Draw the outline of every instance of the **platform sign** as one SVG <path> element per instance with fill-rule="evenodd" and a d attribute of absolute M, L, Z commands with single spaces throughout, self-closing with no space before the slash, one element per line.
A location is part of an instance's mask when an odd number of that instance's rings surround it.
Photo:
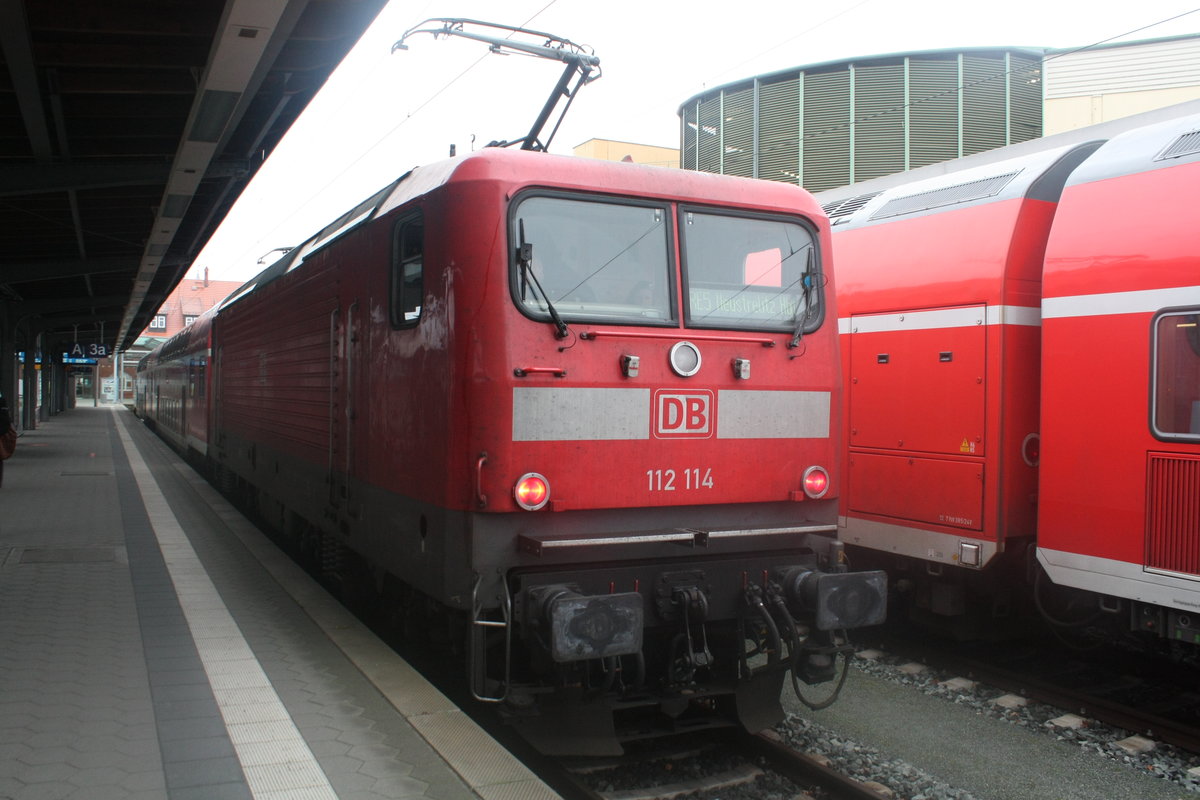
<path fill-rule="evenodd" d="M 71 345 L 65 356 L 69 358 L 106 358 L 109 354 L 107 345 L 99 343 L 84 343 L 76 342 Z"/>
<path fill-rule="evenodd" d="M 68 365 L 81 366 L 79 365 L 93 366 L 97 364 L 97 360 L 93 358 L 73 358 L 64 353 L 62 360 L 63 364 Z M 35 356 L 34 361 L 35 369 L 41 370 L 42 360 L 40 356 Z M 25 355 L 24 351 L 18 351 L 18 361 L 23 366 L 25 362 Z"/>
<path fill-rule="evenodd" d="M 85 366 L 92 367 L 96 366 L 96 359 L 75 359 L 65 353 L 62 356 L 62 362 L 69 366 Z M 42 355 L 34 356 L 34 369 L 42 369 Z M 17 350 L 17 359 L 23 367 L 25 362 L 25 350 Z"/>

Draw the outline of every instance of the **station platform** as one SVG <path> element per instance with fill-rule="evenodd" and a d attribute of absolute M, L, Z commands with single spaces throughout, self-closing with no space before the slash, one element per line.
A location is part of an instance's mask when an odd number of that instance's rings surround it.
<path fill-rule="evenodd" d="M 0 800 L 47 798 L 209 800 L 428 798 L 440 800 L 548 800 L 559 797 L 401 659 L 278 549 L 122 405 L 68 410 L 21 436 L 15 455 L 5 463 L 0 498 Z"/>

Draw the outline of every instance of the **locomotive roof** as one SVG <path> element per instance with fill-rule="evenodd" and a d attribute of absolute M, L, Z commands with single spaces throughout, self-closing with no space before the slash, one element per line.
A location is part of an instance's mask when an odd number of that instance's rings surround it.
<path fill-rule="evenodd" d="M 538 186 L 679 200 L 712 204 L 765 206 L 788 212 L 816 213 L 816 205 L 808 192 L 795 185 L 671 168 L 499 148 L 487 148 L 468 155 L 415 168 L 394 184 L 390 194 L 376 212 L 381 215 L 440 186 L 461 181 L 494 181 L 515 186 Z"/>

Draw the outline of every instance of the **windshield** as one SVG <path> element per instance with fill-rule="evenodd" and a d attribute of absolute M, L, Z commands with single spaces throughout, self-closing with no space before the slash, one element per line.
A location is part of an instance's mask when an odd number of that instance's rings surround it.
<path fill-rule="evenodd" d="M 821 284 L 817 273 L 813 236 L 806 227 L 795 221 L 736 216 L 689 210 L 682 214 L 683 261 L 685 280 L 686 323 L 689 327 L 735 329 L 785 330 L 804 333 L 814 330 L 820 323 Z"/>
<path fill-rule="evenodd" d="M 552 196 L 530 196 L 519 202 L 512 220 L 511 240 L 517 249 L 514 295 L 522 310 L 537 319 L 550 319 L 547 297 L 562 318 L 604 321 L 627 321 L 642 324 L 670 324 L 676 319 L 672 295 L 668 216 L 666 207 L 583 200 Z"/>

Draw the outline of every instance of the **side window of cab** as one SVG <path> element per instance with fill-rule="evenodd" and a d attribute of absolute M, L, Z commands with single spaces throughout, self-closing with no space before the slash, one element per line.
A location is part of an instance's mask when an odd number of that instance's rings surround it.
<path fill-rule="evenodd" d="M 423 300 L 423 263 L 424 235 L 423 216 L 418 212 L 398 221 L 394 230 L 390 284 L 391 301 L 390 306 L 391 326 L 396 329 L 411 328 L 419 323 Z"/>

